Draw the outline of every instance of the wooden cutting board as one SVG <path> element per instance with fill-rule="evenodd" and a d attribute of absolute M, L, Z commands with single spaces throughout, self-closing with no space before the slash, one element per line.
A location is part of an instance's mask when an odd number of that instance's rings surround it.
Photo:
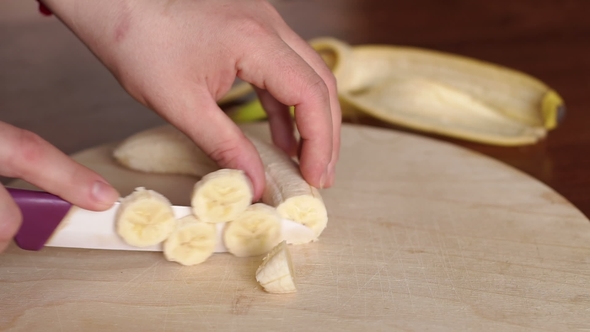
<path fill-rule="evenodd" d="M 266 294 L 256 283 L 254 273 L 262 258 L 237 258 L 227 254 L 216 254 L 200 266 L 186 267 L 165 260 L 162 253 L 46 248 L 40 252 L 26 252 L 13 246 L 0 256 L 0 331 L 92 331 L 192 331 L 215 330 L 238 331 L 324 331 L 373 329 L 379 331 L 445 331 L 557 331 L 590 329 L 590 223 L 578 210 L 551 189 L 526 175 L 499 162 L 455 146 L 430 139 L 384 129 L 345 125 L 336 185 L 323 193 L 329 212 L 329 225 L 318 243 L 291 247 L 297 278 L 298 293 L 288 295 Z M 138 185 L 161 191 L 177 204 L 186 204 L 195 178 L 141 174 L 122 169 L 109 158 L 114 145 L 110 144 L 77 153 L 74 158 L 105 175 L 125 195 Z M 268 136 L 265 125 L 248 125 L 246 130 Z"/>

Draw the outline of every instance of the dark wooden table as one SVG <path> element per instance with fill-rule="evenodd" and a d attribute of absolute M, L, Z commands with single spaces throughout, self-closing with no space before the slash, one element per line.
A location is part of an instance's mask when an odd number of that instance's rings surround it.
<path fill-rule="evenodd" d="M 417 46 L 456 53 L 502 64 L 528 73 L 542 80 L 559 92 L 565 100 L 568 110 L 566 121 L 544 141 L 533 146 L 510 148 L 494 147 L 458 141 L 453 142 L 496 158 L 516 167 L 549 185 L 579 208 L 586 216 L 590 216 L 590 114 L 588 110 L 590 82 L 590 0 L 522 0 L 512 1 L 462 0 L 445 1 L 435 0 L 326 0 L 304 1 L 275 0 L 274 4 L 292 27 L 306 39 L 318 36 L 333 36 L 354 44 L 380 43 Z M 67 153 L 110 141 L 118 140 L 142 129 L 159 124 L 162 120 L 129 97 L 112 77 L 86 49 L 57 19 L 39 16 L 34 0 L 3 0 L 0 4 L 0 120 L 34 131 Z"/>

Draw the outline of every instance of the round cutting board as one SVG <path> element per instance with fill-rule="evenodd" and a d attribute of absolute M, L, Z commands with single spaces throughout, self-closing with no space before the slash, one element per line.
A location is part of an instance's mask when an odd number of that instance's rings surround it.
<path fill-rule="evenodd" d="M 519 171 L 479 154 L 431 139 L 384 129 L 344 124 L 342 135 L 342 148 L 335 187 L 322 191 L 329 213 L 329 225 L 317 243 L 290 247 L 295 269 L 298 293 L 286 295 L 267 294 L 257 285 L 254 275 L 262 257 L 240 258 L 218 253 L 201 265 L 186 267 L 166 261 L 161 253 L 52 248 L 45 248 L 39 252 L 26 252 L 12 245 L 0 258 L 0 330 L 19 331 L 49 330 L 170 331 L 185 330 L 272 331 L 397 330 L 498 331 L 581 330 L 590 328 L 590 223 L 578 210 L 551 189 Z M 125 195 L 138 186 L 158 190 L 177 204 L 186 204 L 196 178 L 136 173 L 118 166 L 110 157 L 115 143 L 79 152 L 73 158 L 101 173 Z M 269 138 L 266 124 L 244 125 L 244 130 Z M 21 181 L 12 186 L 27 187 Z"/>

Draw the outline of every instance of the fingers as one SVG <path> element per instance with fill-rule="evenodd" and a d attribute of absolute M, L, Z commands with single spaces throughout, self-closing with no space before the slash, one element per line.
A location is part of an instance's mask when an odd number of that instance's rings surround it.
<path fill-rule="evenodd" d="M 209 92 L 205 90 L 199 92 L 189 91 L 182 92 L 179 88 L 166 92 L 166 97 L 158 98 L 149 102 L 166 120 L 183 132 L 213 160 L 219 167 L 243 170 L 249 176 L 254 188 L 254 202 L 262 196 L 265 184 L 265 176 L 262 162 L 255 147 L 243 133 L 239 127 L 220 109 Z"/>
<path fill-rule="evenodd" d="M 294 134 L 294 128 L 293 123 L 289 109 L 289 107 L 276 100 L 268 91 L 255 88 L 255 90 L 261 103 L 267 114 L 273 142 L 286 153 L 290 156 L 293 157 L 297 155 L 298 146 Z"/>
<path fill-rule="evenodd" d="M 331 187 L 334 181 L 336 164 L 339 158 L 341 134 L 341 123 L 342 117 L 340 105 L 338 98 L 337 85 L 335 77 L 322 59 L 312 47 L 289 28 L 285 25 L 286 29 L 282 30 L 281 36 L 290 46 L 294 50 L 306 61 L 323 80 L 327 87 L 329 92 L 330 104 L 330 109 L 332 120 L 332 140 L 333 144 L 331 160 L 329 166 L 329 177 L 324 187 Z"/>
<path fill-rule="evenodd" d="M 332 159 L 333 149 L 333 129 L 329 90 L 326 84 L 310 65 L 279 38 L 265 38 L 252 43 L 256 47 L 248 50 L 245 56 L 237 62 L 238 75 L 241 79 L 249 82 L 260 89 L 265 89 L 281 104 L 295 106 L 295 119 L 302 141 L 300 157 L 300 165 L 302 174 L 308 183 L 317 187 L 325 187 L 331 176 L 329 166 Z"/>
<path fill-rule="evenodd" d="M 82 208 L 93 210 L 103 210 L 109 208 L 119 197 L 119 193 L 98 174 L 76 162 L 52 145 L 35 134 L 15 127 L 0 121 L 0 174 L 5 176 L 19 178 L 27 181 L 46 191 L 50 192 Z"/>
<path fill-rule="evenodd" d="M 0 252 L 3 252 L 16 234 L 20 226 L 22 220 L 22 216 L 20 210 L 4 187 L 0 184 Z"/>

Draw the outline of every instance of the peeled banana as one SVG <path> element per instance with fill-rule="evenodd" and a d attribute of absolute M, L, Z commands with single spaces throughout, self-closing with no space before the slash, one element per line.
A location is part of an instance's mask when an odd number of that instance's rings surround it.
<path fill-rule="evenodd" d="M 263 203 L 255 203 L 250 206 L 241 214 L 236 218 L 226 224 L 223 236 L 224 243 L 229 252 L 236 256 L 241 257 L 257 256 L 268 252 L 281 241 L 281 218 L 275 209 Z"/>
<path fill-rule="evenodd" d="M 312 239 L 305 236 L 299 237 L 294 243 L 306 243 L 317 239 L 327 226 L 328 220 L 327 210 L 318 189 L 311 186 L 304 180 L 296 164 L 290 157 L 270 143 L 248 135 L 258 151 L 265 167 L 266 184 L 261 201 L 275 208 L 281 217 L 304 225 L 312 229 L 315 235 Z M 170 125 L 167 125 L 139 133 L 128 138 L 114 150 L 114 158 L 119 161 L 120 155 L 125 155 L 126 163 L 120 162 L 133 170 L 138 163 L 133 160 L 139 152 L 137 158 L 141 159 L 143 164 L 140 170 L 149 169 L 157 169 L 162 173 L 177 174 L 178 167 L 168 167 L 173 160 L 180 160 L 187 163 L 185 167 L 193 175 L 199 175 L 210 171 L 199 158 L 208 158 L 201 152 L 197 152 L 198 158 L 191 156 L 183 157 L 184 153 L 189 155 L 194 153 L 195 145 L 188 137 L 178 135 L 178 130 Z M 149 145 L 153 142 L 152 133 L 157 135 L 158 143 L 164 152 L 169 149 L 175 152 L 169 156 L 162 154 L 150 154 Z M 209 220 L 200 213 L 195 211 L 196 215 L 203 221 Z M 195 162 L 191 167 L 188 162 Z M 198 197 L 194 193 L 193 198 Z M 193 203 L 193 207 L 197 204 Z"/>
<path fill-rule="evenodd" d="M 123 141 L 114 152 L 114 158 L 122 165 L 134 170 L 149 173 L 163 173 L 172 174 L 192 175 L 200 177 L 212 172 L 220 168 L 205 153 L 194 144 L 186 144 L 187 141 L 192 142 L 188 137 L 179 130 L 173 131 L 168 130 L 166 126 L 162 126 L 146 130 L 136 134 Z"/>
<path fill-rule="evenodd" d="M 327 226 L 328 220 L 327 210 L 318 189 L 308 184 L 303 178 L 296 163 L 286 154 L 273 145 L 254 137 L 249 137 L 256 148 L 265 166 L 266 180 L 266 186 L 262 197 L 262 201 L 270 205 L 275 207 L 282 218 L 289 219 L 304 225 L 312 229 L 315 234 L 317 239 Z"/>
<path fill-rule="evenodd" d="M 177 221 L 175 229 L 165 241 L 163 247 L 164 254 L 167 260 L 177 262 L 183 265 L 189 266 L 199 264 L 207 260 L 214 252 L 217 239 L 217 228 L 215 224 L 206 223 L 199 220 L 194 215 L 188 215 Z"/>
<path fill-rule="evenodd" d="M 187 266 L 199 264 L 205 261 L 215 252 L 227 251 L 239 258 L 267 254 L 256 272 L 256 280 L 268 293 L 291 293 L 296 291 L 293 268 L 286 243 L 299 244 L 315 241 L 327 225 L 327 212 L 318 190 L 308 185 L 302 177 L 294 161 L 272 144 L 250 137 L 259 152 L 265 166 L 267 183 L 262 200 L 270 203 L 252 203 L 252 186 L 245 174 L 240 170 L 221 169 L 208 173 L 195 184 L 191 199 L 192 213 L 176 220 L 172 206 L 166 198 L 157 192 L 140 187 L 122 200 L 117 215 L 117 232 L 128 244 L 139 247 L 153 245 L 163 242 L 163 251 L 166 259 Z M 160 173 L 199 174 L 202 170 L 204 154 L 200 154 L 194 165 L 190 165 L 191 156 L 185 158 L 184 154 L 194 153 L 194 144 L 185 136 L 179 135 L 174 127 L 163 126 L 130 137 L 114 150 L 114 157 L 127 167 L 133 169 L 138 164 L 143 171 L 156 170 Z M 166 154 L 168 148 L 175 152 L 171 156 L 186 163 L 182 167 L 170 166 Z M 151 133 L 156 135 L 160 149 L 151 157 L 149 146 L 154 139 Z M 141 162 L 135 162 L 135 153 Z M 164 158 L 167 162 L 157 163 Z"/>
<path fill-rule="evenodd" d="M 175 230 L 176 219 L 171 204 L 167 198 L 160 194 L 154 191 L 139 187 L 133 192 L 121 200 L 121 203 L 116 213 L 116 231 L 127 244 L 137 247 L 145 247 L 158 244 L 165 240 Z"/>
<path fill-rule="evenodd" d="M 191 201 L 194 213 L 199 219 L 209 223 L 214 223 L 227 222 L 233 220 L 245 211 L 252 202 L 253 196 L 252 184 L 246 174 L 242 170 L 228 169 L 220 169 L 206 175 L 195 184 Z"/>
<path fill-rule="evenodd" d="M 283 241 L 276 246 L 263 258 L 263 262 L 256 271 L 256 279 L 261 286 L 269 293 L 278 293 L 280 294 L 296 292 L 295 280 L 295 276 L 291 258 L 288 248 L 285 242 Z"/>

